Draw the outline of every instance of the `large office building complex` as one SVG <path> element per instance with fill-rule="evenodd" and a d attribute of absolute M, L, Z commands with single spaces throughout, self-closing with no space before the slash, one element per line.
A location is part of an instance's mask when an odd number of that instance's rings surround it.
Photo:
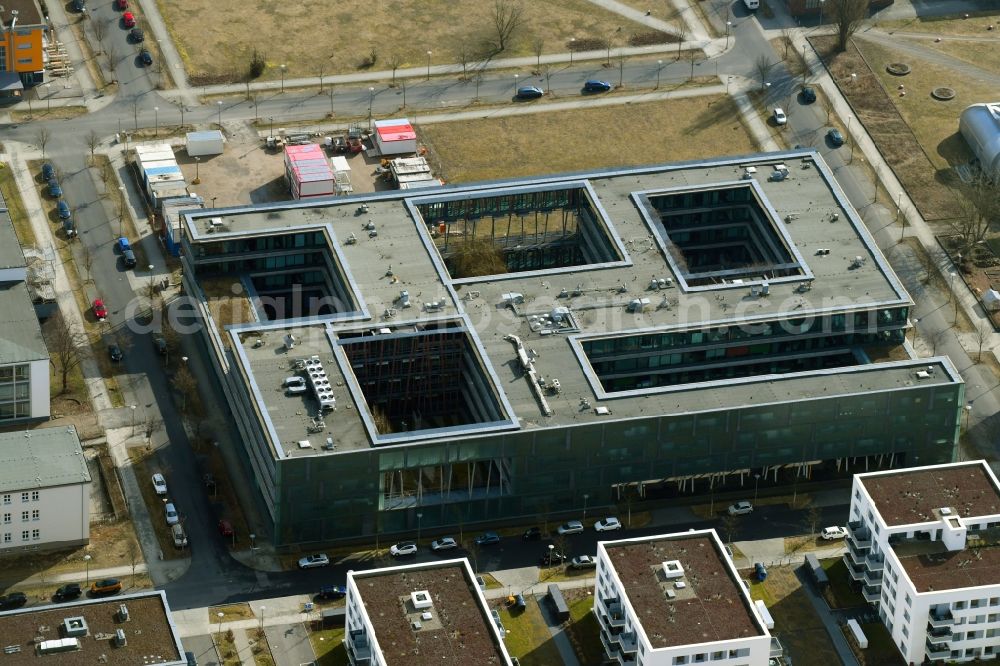
<path fill-rule="evenodd" d="M 852 578 L 861 584 L 862 594 L 877 610 L 907 664 L 995 659 L 1000 649 L 1000 485 L 985 460 L 856 475 L 853 486 L 847 552 L 843 557 Z"/>
<path fill-rule="evenodd" d="M 540 515 L 660 492 L 697 492 L 758 482 L 781 483 L 822 474 L 952 460 L 964 384 L 948 358 L 914 359 L 905 343 L 911 300 L 815 151 L 791 152 L 427 190 L 188 212 L 183 222 L 184 284 L 204 322 L 204 340 L 239 430 L 249 468 L 280 545 L 330 541 L 423 529 Z"/>
<path fill-rule="evenodd" d="M 669 666 L 710 663 L 714 666 L 766 666 L 771 656 L 771 637 L 714 529 L 598 543 L 594 611 L 598 621 L 607 663 L 626 665 Z"/>

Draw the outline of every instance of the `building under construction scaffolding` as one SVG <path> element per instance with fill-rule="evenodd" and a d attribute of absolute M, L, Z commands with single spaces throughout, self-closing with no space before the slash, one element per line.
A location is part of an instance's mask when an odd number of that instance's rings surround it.
<path fill-rule="evenodd" d="M 273 522 L 275 543 L 286 546 L 407 533 L 419 523 L 424 531 L 517 520 L 634 500 L 788 484 L 875 469 L 951 461 L 964 394 L 962 380 L 947 358 L 914 359 L 905 343 L 911 300 L 816 152 L 790 152 L 497 183 L 190 212 L 183 221 L 184 282 L 207 321 L 203 334 L 242 440 L 253 483 Z M 231 280 L 226 311 L 210 307 L 222 280 Z"/>

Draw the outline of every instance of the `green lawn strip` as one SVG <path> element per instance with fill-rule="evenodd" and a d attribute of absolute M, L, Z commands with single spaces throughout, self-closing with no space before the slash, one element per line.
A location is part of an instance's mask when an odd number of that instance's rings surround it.
<path fill-rule="evenodd" d="M 315 666 L 347 666 L 349 661 L 344 643 L 345 631 L 343 627 L 309 631 L 309 636 L 316 659 Z"/>
<path fill-rule="evenodd" d="M 534 599 L 529 599 L 526 608 L 522 611 L 515 611 L 514 616 L 500 604 L 500 613 L 501 621 L 507 631 L 506 644 L 509 654 L 518 657 L 523 666 L 551 666 L 562 663 L 562 659 L 552 639 L 549 629 L 538 605 Z"/>
<path fill-rule="evenodd" d="M 18 240 L 22 246 L 32 246 L 36 245 L 36 239 L 20 195 L 13 172 L 8 164 L 0 162 L 0 191 L 8 209 Z"/>

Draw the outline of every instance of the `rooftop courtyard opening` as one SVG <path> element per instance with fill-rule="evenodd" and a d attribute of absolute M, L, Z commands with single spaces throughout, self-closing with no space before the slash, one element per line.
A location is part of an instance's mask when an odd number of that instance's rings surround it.
<path fill-rule="evenodd" d="M 664 243 L 668 260 L 688 288 L 740 282 L 747 280 L 771 280 L 805 275 L 805 271 L 792 250 L 792 242 L 768 212 L 756 189 L 748 183 L 646 194 L 651 219 Z"/>
<path fill-rule="evenodd" d="M 361 306 L 327 234 L 322 230 L 313 228 L 287 233 L 227 238 L 195 245 L 195 269 L 200 281 L 230 279 L 249 297 L 260 320 L 269 321 L 307 317 L 320 317 L 359 312 Z"/>
<path fill-rule="evenodd" d="M 370 426 L 378 440 L 389 441 L 394 436 L 439 431 L 443 434 L 493 427 L 510 421 L 491 377 L 484 365 L 471 336 L 462 321 L 435 321 L 338 333 L 338 344 L 345 354 L 370 417 Z"/>
<path fill-rule="evenodd" d="M 421 199 L 415 207 L 427 228 L 451 278 L 456 280 L 600 264 L 621 261 L 622 257 L 589 190 L 581 185 L 549 189 L 498 190 L 465 197 L 461 195 L 433 200 Z"/>
<path fill-rule="evenodd" d="M 894 359 L 893 353 L 904 341 L 908 308 L 896 307 L 872 311 L 860 311 L 820 317 L 806 317 L 693 330 L 658 331 L 636 335 L 580 339 L 580 348 L 605 393 L 612 393 L 716 381 L 844 367 Z"/>

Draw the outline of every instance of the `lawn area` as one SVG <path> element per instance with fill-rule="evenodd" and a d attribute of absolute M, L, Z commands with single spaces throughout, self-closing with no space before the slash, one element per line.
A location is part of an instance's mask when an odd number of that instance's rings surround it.
<path fill-rule="evenodd" d="M 714 156 L 751 153 L 756 149 L 742 122 L 735 106 L 727 96 L 701 96 L 625 106 L 593 108 L 426 125 L 421 125 L 419 131 L 428 148 L 437 174 L 450 182 L 469 182 L 608 167 L 642 165 Z M 594 134 L 595 128 L 613 128 L 614 140 L 596 141 Z"/>
<path fill-rule="evenodd" d="M 953 57 L 994 73 L 1000 73 L 1000 38 L 985 39 L 981 41 L 945 40 L 936 43 L 930 40 L 918 42 L 924 45 Z"/>
<path fill-rule="evenodd" d="M 502 623 L 509 632 L 506 639 L 506 646 L 511 656 L 518 657 L 523 666 L 550 666 L 561 663 L 561 658 L 553 640 L 536 598 L 528 597 L 525 611 L 518 611 L 513 616 L 500 602 L 498 606 Z"/>
<path fill-rule="evenodd" d="M 214 634 L 214 639 L 220 655 L 222 659 L 221 666 L 242 666 L 242 661 L 238 655 L 235 644 L 235 637 L 232 629 L 225 632 Z"/>
<path fill-rule="evenodd" d="M 347 666 L 349 661 L 343 641 L 346 632 L 343 627 L 309 631 L 309 636 L 316 659 L 315 666 Z"/>
<path fill-rule="evenodd" d="M 970 18 L 924 17 L 916 17 L 909 19 L 886 21 L 879 21 L 878 28 L 890 33 L 897 31 L 906 32 L 924 32 L 938 35 L 983 36 L 997 35 L 996 29 L 991 32 L 986 29 L 988 25 L 1000 25 L 1000 15 L 996 12 L 971 12 Z"/>
<path fill-rule="evenodd" d="M 570 610 L 570 623 L 566 630 L 567 635 L 582 666 L 600 666 L 603 662 L 604 650 L 600 640 L 600 627 L 593 611 L 593 597 L 589 590 L 569 590 L 563 593 Z"/>
<path fill-rule="evenodd" d="M 852 580 L 842 558 L 832 558 L 819 561 L 826 571 L 831 584 L 824 594 L 829 605 L 833 608 L 846 608 L 863 606 L 867 604 L 861 594 L 852 587 Z"/>
<path fill-rule="evenodd" d="M 432 64 L 460 62 L 463 49 L 470 64 L 492 39 L 494 0 L 468 0 L 458 3 L 447 0 L 402 0 L 374 3 L 357 0 L 318 3 L 242 2 L 238 0 L 158 0 L 158 5 L 194 85 L 243 80 L 253 50 L 256 46 L 268 63 L 262 78 L 279 79 L 284 64 L 286 77 L 319 76 L 320 66 L 327 75 L 364 69 L 387 70 L 395 60 L 402 67 L 426 67 L 429 55 Z M 544 2 L 523 2 L 522 26 L 513 33 L 500 57 L 534 56 L 536 42 L 541 39 L 543 53 L 566 52 L 572 38 L 578 50 L 591 41 L 613 40 L 613 45 L 670 41 L 669 37 L 651 30 L 583 0 L 548 0 Z"/>
<path fill-rule="evenodd" d="M 763 600 L 775 622 L 775 628 L 771 633 L 779 638 L 796 666 L 823 666 L 840 663 L 837 653 L 820 619 L 816 614 L 806 592 L 795 574 L 795 567 L 769 567 L 767 579 L 762 583 L 751 581 L 751 598 Z"/>
<path fill-rule="evenodd" d="M 34 246 L 36 242 L 35 235 L 26 212 L 12 171 L 7 163 L 0 163 L 0 191 L 7 206 L 19 243 L 23 246 Z"/>
<path fill-rule="evenodd" d="M 844 632 L 847 641 L 858 660 L 861 666 L 904 666 L 905 662 L 886 627 L 879 622 L 861 624 L 860 626 L 868 641 L 868 648 L 862 651 L 854 639 L 853 634 L 844 624 L 841 628 Z"/>
<path fill-rule="evenodd" d="M 223 612 L 222 623 L 233 621 L 249 619 L 253 619 L 255 616 L 248 603 L 238 603 L 229 605 L 213 606 L 208 608 L 208 621 L 217 623 L 220 621 L 218 614 Z"/>
<path fill-rule="evenodd" d="M 891 50 L 863 39 L 854 39 L 846 52 L 830 56 L 834 38 L 819 37 L 812 40 L 818 52 L 825 55 L 833 77 L 924 217 L 929 220 L 942 220 L 954 217 L 958 199 L 948 183 L 954 179 L 949 167 L 970 161 L 972 155 L 958 131 L 958 115 L 967 104 L 984 99 L 992 99 L 994 91 L 982 82 L 911 56 L 898 54 Z M 929 97 L 934 87 L 952 86 L 957 92 L 957 98 L 945 103 Z M 895 77 L 884 70 L 887 64 L 901 61 L 909 64 L 913 71 L 905 77 Z M 897 85 L 905 85 L 906 97 L 897 93 Z M 856 82 L 850 75 L 857 73 Z"/>

